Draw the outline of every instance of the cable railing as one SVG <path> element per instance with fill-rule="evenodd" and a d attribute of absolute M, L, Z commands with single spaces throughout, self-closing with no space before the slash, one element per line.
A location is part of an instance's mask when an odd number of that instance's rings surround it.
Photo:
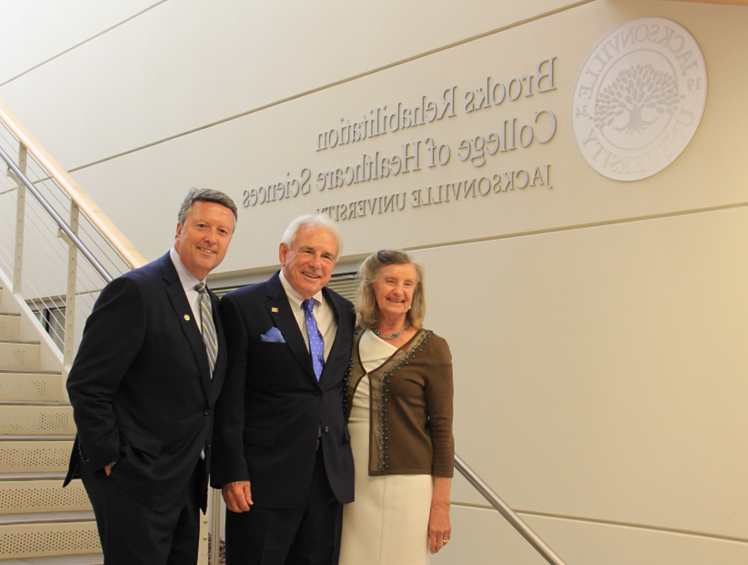
<path fill-rule="evenodd" d="M 84 325 L 103 286 L 113 278 L 145 263 L 144 259 L 83 192 L 73 180 L 36 141 L 4 106 L 0 103 L 0 156 L 7 165 L 7 175 L 0 178 L 0 267 L 12 283 L 11 291 L 23 299 L 62 353 L 64 370 L 69 369 L 80 341 Z"/>

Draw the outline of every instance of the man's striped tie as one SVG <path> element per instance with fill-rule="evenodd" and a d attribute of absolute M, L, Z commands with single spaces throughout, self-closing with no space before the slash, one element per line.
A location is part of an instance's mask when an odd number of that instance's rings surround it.
<path fill-rule="evenodd" d="M 200 295 L 201 327 L 202 334 L 208 356 L 210 368 L 210 375 L 212 379 L 218 350 L 216 331 L 211 311 L 210 297 L 209 297 L 205 283 L 199 282 L 194 288 Z"/>

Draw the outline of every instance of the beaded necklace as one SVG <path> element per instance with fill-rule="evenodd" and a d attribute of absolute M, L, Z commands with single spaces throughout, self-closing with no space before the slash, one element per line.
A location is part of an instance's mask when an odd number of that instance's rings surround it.
<path fill-rule="evenodd" d="M 410 322 L 406 322 L 406 325 L 398 332 L 392 334 L 386 337 L 376 330 L 371 330 L 375 335 L 381 339 L 390 340 L 394 339 L 398 337 L 410 326 Z"/>

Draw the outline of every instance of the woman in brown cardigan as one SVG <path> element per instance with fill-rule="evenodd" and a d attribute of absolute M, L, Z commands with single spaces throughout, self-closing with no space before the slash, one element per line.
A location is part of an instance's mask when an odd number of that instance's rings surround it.
<path fill-rule="evenodd" d="M 354 502 L 344 507 L 340 565 L 421 565 L 429 562 L 429 552 L 436 553 L 449 541 L 451 534 L 449 515 L 451 479 L 453 475 L 454 442 L 452 433 L 453 389 L 451 355 L 446 341 L 421 325 L 425 313 L 424 272 L 422 264 L 401 251 L 378 251 L 365 260 L 359 271 L 361 281 L 356 301 L 358 329 L 355 335 L 344 400 L 356 472 Z"/>

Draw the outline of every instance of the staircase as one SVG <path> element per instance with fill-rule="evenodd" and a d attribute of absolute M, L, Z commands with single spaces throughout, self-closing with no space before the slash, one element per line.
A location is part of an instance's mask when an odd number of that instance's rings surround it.
<path fill-rule="evenodd" d="M 46 335 L 39 335 L 35 342 L 33 333 L 42 331 L 27 320 L 31 313 L 0 288 L 0 416 L 0 565 L 98 565 L 103 563 L 96 525 L 90 503 L 81 482 L 76 480 L 63 490 L 62 481 L 66 472 L 75 432 L 72 410 L 62 385 L 61 363 L 49 349 L 54 346 Z"/>

